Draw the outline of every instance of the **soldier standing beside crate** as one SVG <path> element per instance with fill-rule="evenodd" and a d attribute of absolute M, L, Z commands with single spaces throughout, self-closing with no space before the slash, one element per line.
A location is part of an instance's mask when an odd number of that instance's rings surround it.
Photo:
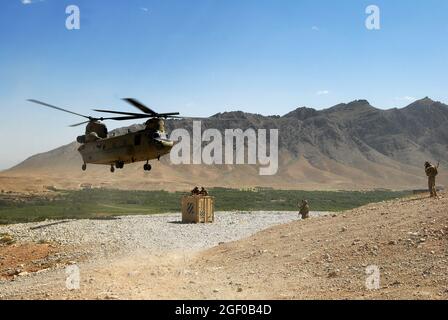
<path fill-rule="evenodd" d="M 438 174 L 438 170 L 439 164 L 435 166 L 428 162 L 426 162 L 425 165 L 425 172 L 428 178 L 428 186 L 430 194 L 430 197 L 434 197 L 437 198 L 436 183 L 436 177 Z"/>
<path fill-rule="evenodd" d="M 208 191 L 203 187 L 202 187 L 199 193 L 201 196 L 208 196 Z"/>
<path fill-rule="evenodd" d="M 302 219 L 308 219 L 309 217 L 309 212 L 310 210 L 309 205 L 307 200 L 302 200 L 301 205 L 299 202 L 299 215 L 300 215 Z"/>

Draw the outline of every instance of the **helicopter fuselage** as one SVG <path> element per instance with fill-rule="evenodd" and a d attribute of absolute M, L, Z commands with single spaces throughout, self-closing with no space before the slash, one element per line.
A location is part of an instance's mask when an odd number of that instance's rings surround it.
<path fill-rule="evenodd" d="M 81 145 L 78 149 L 82 157 L 85 164 L 97 164 L 115 166 L 119 168 L 126 164 L 142 161 L 148 161 L 154 159 L 159 159 L 170 152 L 174 144 L 174 142 L 166 138 L 165 133 L 146 128 L 146 129 L 117 136 L 112 136 L 105 138 L 98 138 L 94 141 L 89 141 Z"/>

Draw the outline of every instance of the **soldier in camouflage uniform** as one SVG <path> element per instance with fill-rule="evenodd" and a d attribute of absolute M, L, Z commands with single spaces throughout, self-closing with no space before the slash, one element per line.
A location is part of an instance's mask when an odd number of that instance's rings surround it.
<path fill-rule="evenodd" d="M 299 215 L 300 215 L 302 219 L 308 219 L 309 217 L 309 213 L 310 209 L 307 200 L 302 200 L 301 204 L 299 204 Z"/>
<path fill-rule="evenodd" d="M 425 172 L 428 178 L 428 186 L 431 198 L 432 197 L 437 197 L 436 184 L 436 177 L 438 174 L 438 169 L 439 165 L 435 166 L 428 162 L 426 162 L 425 165 Z"/>
<path fill-rule="evenodd" d="M 198 187 L 196 186 L 191 192 L 191 194 L 192 196 L 199 195 L 200 192 Z"/>

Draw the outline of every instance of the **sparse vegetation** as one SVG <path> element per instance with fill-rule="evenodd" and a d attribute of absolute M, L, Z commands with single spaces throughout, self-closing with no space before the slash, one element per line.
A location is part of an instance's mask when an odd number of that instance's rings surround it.
<path fill-rule="evenodd" d="M 153 191 L 130 191 L 99 189 L 68 191 L 61 191 L 55 199 L 39 198 L 28 199 L 21 201 L 13 201 L 0 198 L 0 224 L 7 224 L 24 222 L 41 221 L 48 219 L 91 219 L 103 218 L 120 215 L 140 215 L 173 212 L 179 212 L 181 197 L 186 194 L 181 192 Z M 308 199 L 313 211 L 338 211 L 355 208 L 365 204 L 402 197 L 411 193 L 403 191 L 399 192 L 386 190 L 362 192 L 342 191 L 337 192 L 319 191 L 275 190 L 265 188 L 243 191 L 234 189 L 216 188 L 209 191 L 215 198 L 215 211 L 222 211 L 238 210 L 243 211 L 261 211 L 265 210 L 296 211 L 298 201 L 302 199 Z"/>
<path fill-rule="evenodd" d="M 13 237 L 7 233 L 1 233 L 0 236 L 0 245 L 10 245 L 15 243 L 15 241 Z"/>

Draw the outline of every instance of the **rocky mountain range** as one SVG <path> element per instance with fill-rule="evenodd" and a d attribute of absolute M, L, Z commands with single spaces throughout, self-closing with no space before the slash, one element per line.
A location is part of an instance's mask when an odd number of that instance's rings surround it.
<path fill-rule="evenodd" d="M 219 113 L 202 121 L 202 129 L 215 128 L 222 132 L 226 129 L 279 129 L 279 170 L 275 176 L 259 176 L 257 166 L 247 165 L 172 165 L 168 156 L 155 163 L 150 173 L 143 172 L 140 164 L 133 164 L 111 175 L 107 166 L 90 166 L 86 172 L 81 171 L 82 160 L 76 149 L 78 145 L 74 142 L 49 152 L 33 156 L 11 169 L 1 173 L 0 177 L 27 177 L 28 185 L 40 185 L 49 184 L 61 187 L 75 188 L 84 183 L 100 186 L 145 189 L 187 189 L 194 185 L 237 187 L 248 187 L 259 186 L 279 188 L 322 189 L 352 189 L 385 188 L 402 189 L 427 187 L 422 164 L 427 160 L 441 163 L 439 183 L 443 185 L 448 182 L 448 175 L 442 170 L 448 166 L 448 105 L 425 98 L 414 102 L 405 108 L 382 110 L 372 106 L 365 99 L 337 105 L 328 109 L 320 110 L 302 107 L 282 116 L 267 116 L 238 112 Z M 172 120 L 167 122 L 167 132 L 182 127 L 192 132 L 192 120 Z M 136 125 L 132 127 L 116 130 L 115 135 L 129 129 L 136 130 L 142 126 Z"/>

